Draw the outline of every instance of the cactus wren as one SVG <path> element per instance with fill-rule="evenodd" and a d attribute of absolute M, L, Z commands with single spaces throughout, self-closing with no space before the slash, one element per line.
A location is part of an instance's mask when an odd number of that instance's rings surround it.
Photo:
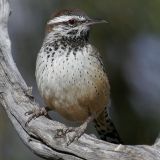
<path fill-rule="evenodd" d="M 100 135 L 101 139 L 115 143 L 121 143 L 119 136 L 107 113 L 107 107 L 109 103 L 110 95 L 110 87 L 106 73 L 104 69 L 100 54 L 94 46 L 90 44 L 88 39 L 89 37 L 90 26 L 99 23 L 104 23 L 104 20 L 92 19 L 87 16 L 84 12 L 78 9 L 72 9 L 68 10 L 63 10 L 53 15 L 47 24 L 45 38 L 42 46 L 37 58 L 36 69 L 36 81 L 41 95 L 50 109 L 56 111 L 66 119 L 76 122 L 82 122 L 81 126 L 74 128 L 70 127 L 66 130 L 59 130 L 60 134 L 71 132 L 74 131 L 75 135 L 70 139 L 69 144 L 80 137 L 84 132 L 89 122 L 94 121 L 96 129 Z M 28 119 L 28 123 L 33 117 L 37 117 L 43 114 L 46 114 L 46 110 L 43 108 L 35 113 L 31 112 L 27 113 L 33 115 Z"/>

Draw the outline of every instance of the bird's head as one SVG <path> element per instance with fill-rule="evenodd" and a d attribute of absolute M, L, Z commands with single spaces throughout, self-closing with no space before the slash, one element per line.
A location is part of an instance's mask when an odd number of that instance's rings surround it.
<path fill-rule="evenodd" d="M 54 14 L 48 22 L 47 24 L 46 31 L 47 34 L 52 33 L 55 35 L 59 36 L 68 37 L 75 37 L 88 36 L 90 28 L 90 26 L 91 26 L 98 23 L 106 23 L 106 21 L 105 20 L 95 19 L 89 18 L 86 13 L 78 9 L 72 9 L 68 10 L 63 10 Z"/>

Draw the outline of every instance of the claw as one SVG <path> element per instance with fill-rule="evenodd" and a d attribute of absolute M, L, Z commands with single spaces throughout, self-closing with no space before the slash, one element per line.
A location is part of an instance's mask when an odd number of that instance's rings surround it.
<path fill-rule="evenodd" d="M 72 132 L 73 132 L 75 133 L 71 136 L 73 137 L 68 136 L 69 140 L 67 142 L 67 146 L 68 146 L 73 142 L 78 140 L 84 133 L 87 127 L 88 123 L 90 123 L 93 119 L 92 115 L 91 117 L 88 118 L 81 126 L 77 127 L 73 128 L 75 127 L 69 127 L 66 129 L 58 129 L 57 131 L 57 135 L 56 133 L 55 138 L 61 138 L 68 135 L 67 134 L 67 133 Z"/>
<path fill-rule="evenodd" d="M 67 129 L 57 129 L 57 134 L 56 132 L 55 138 L 61 138 L 65 136 L 66 136 L 67 133 L 72 132 L 76 129 L 72 127 L 68 127 Z"/>
<path fill-rule="evenodd" d="M 25 115 L 28 116 L 26 115 L 31 115 L 28 119 L 26 123 L 25 122 L 25 126 L 27 126 L 31 120 L 32 120 L 44 115 L 45 117 L 47 115 L 47 111 L 45 107 L 41 107 L 43 108 L 37 108 L 26 112 Z"/>
<path fill-rule="evenodd" d="M 71 137 L 69 137 L 69 139 L 67 143 L 67 146 L 69 146 L 72 142 L 77 141 L 78 141 L 79 138 L 83 135 L 85 131 L 87 126 L 85 127 L 81 126 L 76 128 L 75 127 L 74 132 L 75 132 L 73 136 Z M 73 131 L 72 130 L 72 132 L 73 132 Z"/>
<path fill-rule="evenodd" d="M 33 110 L 29 110 L 31 111 L 25 112 L 25 116 L 27 116 L 31 114 L 33 114 Z"/>
<path fill-rule="evenodd" d="M 32 99 L 33 101 L 34 97 L 32 94 L 32 87 L 28 87 L 28 88 L 25 92 L 26 96 L 27 96 L 31 99 Z"/>

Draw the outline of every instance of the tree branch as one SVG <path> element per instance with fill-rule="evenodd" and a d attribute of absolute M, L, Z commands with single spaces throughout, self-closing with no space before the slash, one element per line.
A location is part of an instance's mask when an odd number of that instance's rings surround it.
<path fill-rule="evenodd" d="M 56 160 L 60 159 L 67 160 L 88 160 L 90 159 L 95 160 L 99 159 L 104 160 L 111 160 L 109 159 L 117 160 L 121 159 L 126 160 L 132 159 L 137 160 L 156 160 L 160 159 L 160 139 L 158 138 L 154 145 L 150 146 L 144 145 L 138 145 L 134 146 L 128 145 L 117 145 L 105 142 L 97 139 L 85 134 L 80 138 L 78 142 L 74 142 L 70 145 L 66 147 L 66 138 L 61 138 L 55 139 L 54 136 L 58 128 L 66 127 L 66 126 L 56 121 L 50 120 L 45 117 L 40 117 L 35 120 L 31 121 L 28 126 L 24 126 L 29 116 L 25 116 L 25 112 L 34 108 L 39 107 L 37 103 L 27 94 L 29 89 L 26 84 L 19 72 L 13 60 L 11 52 L 11 44 L 9 39 L 7 26 L 8 24 L 8 19 L 10 12 L 9 2 L 6 0 L 0 0 L 0 101 L 13 125 L 22 140 L 26 146 L 30 148 L 30 150 L 39 156 L 48 159 L 52 159 Z"/>

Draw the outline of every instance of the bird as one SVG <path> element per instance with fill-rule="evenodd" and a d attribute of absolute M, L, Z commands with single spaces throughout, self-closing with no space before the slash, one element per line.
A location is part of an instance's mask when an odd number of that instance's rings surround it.
<path fill-rule="evenodd" d="M 64 128 L 57 130 L 57 138 L 66 135 L 70 132 L 76 133 L 68 140 L 67 145 L 71 144 L 74 140 L 78 140 L 85 131 L 89 122 L 94 122 L 96 130 L 99 134 L 101 139 L 113 143 L 122 143 L 121 139 L 113 123 L 112 122 L 108 112 L 108 108 L 110 101 L 110 86 L 100 53 L 89 41 L 89 37 L 91 26 L 100 23 L 106 23 L 106 20 L 91 18 L 83 11 L 79 9 L 63 9 L 53 14 L 47 23 L 45 33 L 45 37 L 41 48 L 38 54 L 36 64 L 36 72 L 35 72 L 38 89 L 47 106 L 40 108 L 37 110 L 27 112 L 28 115 L 31 115 L 27 122 L 28 123 L 34 118 L 43 115 L 47 115 L 48 110 L 56 111 L 64 118 L 73 122 L 79 122 L 81 123 L 79 127 L 69 127 L 65 130 Z"/>

